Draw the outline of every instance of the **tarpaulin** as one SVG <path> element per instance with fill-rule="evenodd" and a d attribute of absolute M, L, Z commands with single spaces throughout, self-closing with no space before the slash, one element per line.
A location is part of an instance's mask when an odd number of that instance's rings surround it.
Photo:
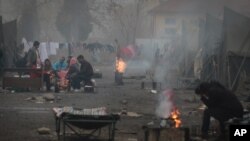
<path fill-rule="evenodd" d="M 227 82 L 228 86 L 233 89 L 236 89 L 237 86 L 236 83 L 241 75 L 239 74 L 245 70 L 249 70 L 249 61 L 248 57 L 250 56 L 250 18 L 234 11 L 228 8 L 225 8 L 224 13 L 224 21 L 223 28 L 224 26 L 223 33 L 224 48 L 223 50 L 224 54 L 222 53 L 221 55 L 223 62 L 221 65 L 223 67 L 222 70 L 221 75 L 224 75 L 223 80 L 225 82 Z"/>
<path fill-rule="evenodd" d="M 4 55 L 5 67 L 13 67 L 14 65 L 14 61 L 16 56 L 15 56 L 19 50 L 17 50 L 17 44 L 16 46 L 17 40 L 17 21 L 15 20 L 7 23 L 3 24 L 4 43 Z"/>
<path fill-rule="evenodd" d="M 130 59 L 136 56 L 136 49 L 135 45 L 127 45 L 127 46 L 120 48 L 120 52 L 122 56 L 128 59 Z"/>
<path fill-rule="evenodd" d="M 206 19 L 205 26 L 203 43 L 202 55 L 203 61 L 202 74 L 201 75 L 202 80 L 213 80 L 218 79 L 218 68 L 216 67 L 218 63 L 219 58 L 218 57 L 220 53 L 222 40 L 222 21 L 210 15 L 206 15 Z"/>

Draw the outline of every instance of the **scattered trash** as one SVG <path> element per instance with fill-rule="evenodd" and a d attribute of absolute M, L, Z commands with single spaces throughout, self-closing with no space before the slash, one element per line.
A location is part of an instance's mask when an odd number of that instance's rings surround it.
<path fill-rule="evenodd" d="M 135 112 L 127 112 L 127 116 L 134 117 L 141 117 L 141 115 Z"/>
<path fill-rule="evenodd" d="M 154 125 L 154 122 L 152 121 L 148 123 L 146 124 L 148 125 Z"/>
<path fill-rule="evenodd" d="M 45 99 L 41 96 L 38 96 L 34 97 L 29 97 L 23 100 L 29 101 L 36 102 L 34 103 L 39 103 L 40 104 L 45 102 Z"/>
<path fill-rule="evenodd" d="M 157 94 L 157 90 L 151 90 L 150 92 L 154 94 Z"/>
<path fill-rule="evenodd" d="M 52 94 L 45 94 L 42 96 L 37 96 L 29 97 L 23 100 L 28 101 L 29 101 L 37 103 L 45 103 L 46 101 L 52 103 L 57 102 L 55 101 L 61 100 L 61 97 L 56 97 Z"/>
<path fill-rule="evenodd" d="M 50 134 L 51 130 L 50 129 L 45 127 L 40 127 L 42 128 L 38 128 L 37 131 L 38 133 L 42 135 L 46 134 Z"/>
<path fill-rule="evenodd" d="M 34 100 L 35 100 L 35 97 L 29 97 L 23 100 L 27 101 Z"/>
<path fill-rule="evenodd" d="M 127 115 L 127 110 L 128 109 L 124 108 L 122 109 L 120 114 L 123 115 Z"/>
<path fill-rule="evenodd" d="M 44 94 L 43 98 L 47 101 L 54 101 L 55 100 L 55 96 L 52 94 Z"/>
<path fill-rule="evenodd" d="M 123 110 L 117 114 L 119 115 L 123 115 L 131 117 L 140 117 L 143 116 L 135 112 L 129 112 L 125 109 L 121 109 Z"/>
<path fill-rule="evenodd" d="M 121 104 L 122 103 L 124 105 L 125 105 L 129 102 L 126 100 L 122 100 Z"/>
<path fill-rule="evenodd" d="M 197 109 L 202 110 L 204 110 L 206 107 L 206 105 L 202 105 Z"/>
<path fill-rule="evenodd" d="M 7 90 L 0 88 L 0 95 L 1 93 L 4 94 L 9 93 L 9 90 Z"/>

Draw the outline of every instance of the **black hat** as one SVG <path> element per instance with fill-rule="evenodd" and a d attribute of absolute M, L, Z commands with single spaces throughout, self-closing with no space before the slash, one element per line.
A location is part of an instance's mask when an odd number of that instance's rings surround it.
<path fill-rule="evenodd" d="M 40 44 L 40 42 L 36 41 L 34 41 L 33 46 L 39 46 Z"/>

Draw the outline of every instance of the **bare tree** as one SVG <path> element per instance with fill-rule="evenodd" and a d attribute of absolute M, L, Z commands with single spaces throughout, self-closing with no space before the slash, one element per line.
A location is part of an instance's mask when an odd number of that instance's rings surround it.
<path fill-rule="evenodd" d="M 135 43 L 136 35 L 138 31 L 138 25 L 141 17 L 141 13 L 144 7 L 146 0 L 133 0 L 132 2 L 127 1 L 113 0 L 109 0 L 108 3 L 109 3 L 107 9 L 111 16 L 114 21 L 115 21 L 116 25 L 120 31 L 120 33 L 121 33 L 125 43 Z"/>

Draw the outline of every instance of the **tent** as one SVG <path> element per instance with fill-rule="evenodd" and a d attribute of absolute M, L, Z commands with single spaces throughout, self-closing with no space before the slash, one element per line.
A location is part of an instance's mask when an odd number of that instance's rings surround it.
<path fill-rule="evenodd" d="M 246 72 L 246 75 L 249 76 L 249 70 L 248 72 L 250 65 L 249 66 L 250 48 L 250 18 L 234 11 L 228 8 L 225 8 L 224 11 L 223 35 L 223 47 L 220 56 L 222 56 L 222 61 L 221 66 L 222 68 L 220 73 L 222 77 L 221 79 L 229 88 L 233 89 L 233 90 L 237 88 L 238 82 L 240 75 L 242 72 Z"/>
<path fill-rule="evenodd" d="M 205 28 L 204 31 L 202 41 L 202 62 L 203 62 L 201 75 L 201 79 L 206 81 L 211 80 L 218 80 L 218 73 L 219 69 L 216 64 L 220 63 L 219 62 L 219 55 L 221 51 L 222 33 L 222 21 L 212 16 L 207 14 L 206 17 L 206 19 L 204 27 Z"/>
<path fill-rule="evenodd" d="M 15 20 L 8 22 L 4 24 L 3 25 L 4 44 L 3 51 L 4 49 L 4 67 L 12 67 L 14 66 L 14 62 L 13 62 L 17 53 L 18 49 L 17 48 L 17 21 Z"/>

